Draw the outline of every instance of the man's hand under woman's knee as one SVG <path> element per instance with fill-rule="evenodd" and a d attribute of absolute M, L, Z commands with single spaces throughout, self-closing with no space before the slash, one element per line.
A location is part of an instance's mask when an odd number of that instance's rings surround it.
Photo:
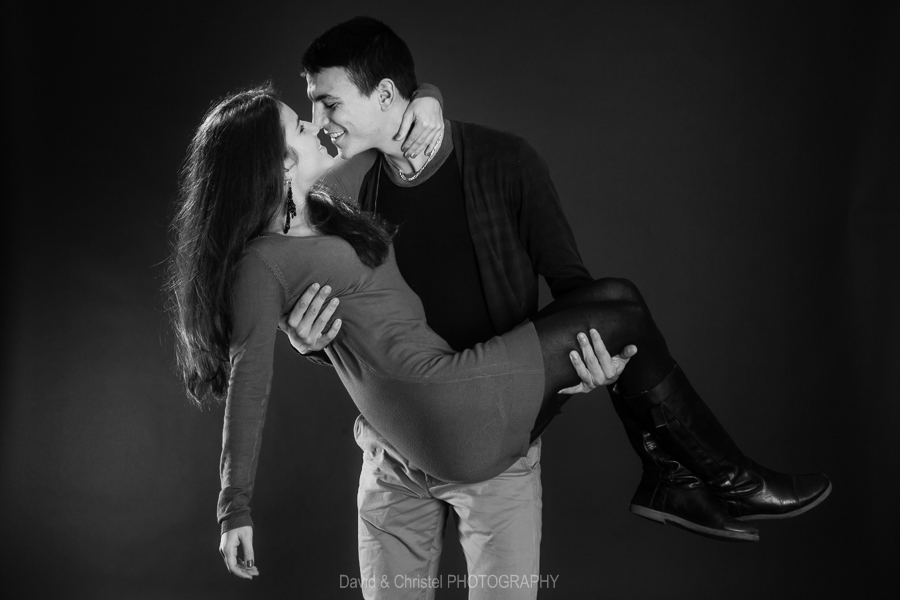
<path fill-rule="evenodd" d="M 576 351 L 570 352 L 570 359 L 576 371 L 582 382 L 578 385 L 560 390 L 560 394 L 588 393 L 597 387 L 614 384 L 627 365 L 628 361 L 637 353 L 637 347 L 633 345 L 626 346 L 619 354 L 611 356 L 605 346 L 597 330 L 591 329 L 588 335 L 580 332 L 577 337 L 582 356 Z"/>

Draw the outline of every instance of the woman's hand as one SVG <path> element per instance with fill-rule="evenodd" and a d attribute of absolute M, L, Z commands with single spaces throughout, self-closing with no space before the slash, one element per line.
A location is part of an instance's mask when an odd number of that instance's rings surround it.
<path fill-rule="evenodd" d="M 444 123 L 441 104 L 435 99 L 430 97 L 414 98 L 407 107 L 403 115 L 400 129 L 394 137 L 394 141 L 405 140 L 400 147 L 407 158 L 414 158 L 422 152 L 431 153 L 444 129 Z"/>
<path fill-rule="evenodd" d="M 260 574 L 254 563 L 254 557 L 252 540 L 253 536 L 252 526 L 242 526 L 228 531 L 222 534 L 219 549 L 229 571 L 240 578 L 250 579 Z M 239 546 L 242 557 L 237 556 Z"/>

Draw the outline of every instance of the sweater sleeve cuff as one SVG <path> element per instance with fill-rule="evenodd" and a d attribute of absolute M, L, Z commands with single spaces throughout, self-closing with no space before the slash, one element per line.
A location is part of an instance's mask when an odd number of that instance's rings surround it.
<path fill-rule="evenodd" d="M 221 523 L 221 534 L 223 534 L 230 530 L 245 526 L 253 526 L 252 518 L 249 513 L 244 513 L 226 520 Z"/>

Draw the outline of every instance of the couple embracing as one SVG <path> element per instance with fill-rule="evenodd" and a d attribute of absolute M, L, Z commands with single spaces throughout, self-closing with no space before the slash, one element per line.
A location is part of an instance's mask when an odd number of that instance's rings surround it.
<path fill-rule="evenodd" d="M 227 96 L 207 113 L 189 148 L 176 218 L 169 284 L 181 374 L 193 401 L 226 403 L 218 515 L 222 530 L 220 550 L 230 571 L 243 579 L 257 575 L 250 504 L 270 389 L 275 336 L 281 327 L 301 354 L 332 364 L 360 411 L 354 434 L 364 454 L 358 497 L 360 580 L 388 581 L 388 588 L 363 587 L 366 598 L 420 598 L 435 591 L 389 585 L 394 581 L 435 579 L 446 520 L 453 510 L 471 576 L 538 575 L 541 530 L 540 435 L 569 396 L 604 384 L 644 469 L 630 506 L 634 514 L 716 539 L 756 542 L 759 530 L 747 521 L 794 517 L 817 505 L 832 491 L 825 475 L 785 475 L 760 466 L 742 453 L 695 390 L 671 355 L 638 289 L 626 279 L 592 279 L 584 267 L 544 161 L 523 138 L 486 127 L 444 119 L 437 89 L 418 85 L 409 48 L 388 26 L 360 16 L 329 29 L 312 43 L 301 60 L 314 120 L 303 121 L 266 86 Z M 470 588 L 470 598 L 534 598 L 535 586 Z M 538 275 L 546 279 L 555 301 L 538 311 Z M 318 142 L 322 128 L 340 152 L 335 161 Z"/>

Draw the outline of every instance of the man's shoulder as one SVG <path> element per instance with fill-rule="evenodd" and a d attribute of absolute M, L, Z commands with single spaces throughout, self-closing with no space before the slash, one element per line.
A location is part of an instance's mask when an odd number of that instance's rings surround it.
<path fill-rule="evenodd" d="M 462 152 L 484 165 L 519 167 L 538 167 L 543 161 L 536 149 L 524 138 L 518 134 L 480 124 L 451 121 L 454 126 L 454 146 L 462 147 Z"/>
<path fill-rule="evenodd" d="M 529 143 L 522 137 L 514 133 L 481 124 L 456 121 L 451 120 L 451 124 L 456 124 L 456 129 L 461 135 L 463 143 L 472 141 L 484 144 L 488 144 L 513 148 L 524 147 L 531 147 Z M 457 144 L 456 139 L 453 144 Z"/>

